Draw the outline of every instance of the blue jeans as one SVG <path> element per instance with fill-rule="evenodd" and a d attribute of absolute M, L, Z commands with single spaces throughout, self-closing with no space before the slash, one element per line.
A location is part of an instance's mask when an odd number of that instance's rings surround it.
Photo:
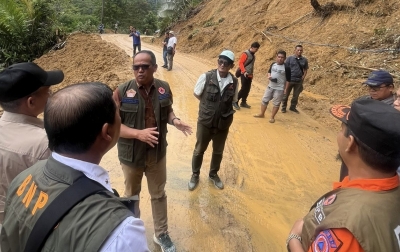
<path fill-rule="evenodd" d="M 167 51 L 165 50 L 164 49 L 163 54 L 164 66 L 167 66 L 168 65 L 167 58 Z"/>

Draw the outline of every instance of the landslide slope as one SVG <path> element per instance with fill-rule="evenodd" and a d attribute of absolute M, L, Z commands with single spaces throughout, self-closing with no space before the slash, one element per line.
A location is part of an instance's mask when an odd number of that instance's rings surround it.
<path fill-rule="evenodd" d="M 331 1 L 319 0 L 324 12 L 317 13 L 311 5 L 310 1 L 302 0 L 242 0 L 238 1 L 220 0 L 209 0 L 199 7 L 200 11 L 188 20 L 179 23 L 172 29 L 177 33 L 179 49 L 184 52 L 197 54 L 213 61 L 223 48 L 234 50 L 237 61 L 241 52 L 249 47 L 253 41 L 260 41 L 261 47 L 257 54 L 255 80 L 262 84 L 259 90 L 261 96 L 267 82 L 266 77 L 269 65 L 274 61 L 275 53 L 278 49 L 284 49 L 290 56 L 296 44 L 304 44 L 304 54 L 309 60 L 309 70 L 305 84 L 305 91 L 301 96 L 299 105 L 302 110 L 324 124 L 330 126 L 336 125 L 329 116 L 327 109 L 332 104 L 340 103 L 349 104 L 355 98 L 368 92 L 361 84 L 371 71 L 362 68 L 384 68 L 392 73 L 400 76 L 400 61 L 399 57 L 400 39 L 400 2 L 396 0 L 337 0 Z"/>

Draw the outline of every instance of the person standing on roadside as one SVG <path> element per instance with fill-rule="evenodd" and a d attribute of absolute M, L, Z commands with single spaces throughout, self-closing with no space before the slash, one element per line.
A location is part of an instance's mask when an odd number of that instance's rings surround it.
<path fill-rule="evenodd" d="M 169 33 L 167 32 L 166 31 L 164 41 L 162 42 L 163 46 L 163 55 L 164 65 L 161 67 L 165 68 L 168 68 L 167 53 L 167 49 L 169 38 Z"/>
<path fill-rule="evenodd" d="M 308 65 L 308 60 L 302 56 L 303 52 L 303 48 L 302 45 L 296 45 L 294 55 L 288 57 L 285 62 L 285 65 L 291 69 L 291 80 L 289 84 L 286 88 L 286 93 L 283 98 L 282 107 L 281 112 L 286 114 L 287 102 L 293 88 L 293 95 L 291 100 L 291 104 L 289 110 L 299 114 L 299 112 L 296 108 L 298 103 L 298 99 L 300 94 L 303 90 L 303 85 L 305 77 L 306 77 L 309 66 Z"/>
<path fill-rule="evenodd" d="M 290 68 L 289 68 L 283 64 L 286 58 L 286 52 L 280 49 L 277 53 L 276 62 L 272 63 L 268 72 L 269 83 L 267 88 L 262 99 L 261 110 L 259 114 L 254 115 L 254 117 L 259 118 L 264 118 L 266 109 L 267 109 L 268 104 L 272 99 L 273 105 L 271 117 L 269 121 L 271 123 L 275 123 L 275 116 L 277 113 L 285 91 L 287 86 L 289 85 L 290 79 Z"/>
<path fill-rule="evenodd" d="M 350 107 L 341 105 L 333 106 L 330 111 L 333 116 L 341 121 L 341 128 L 337 135 L 337 140 L 339 155 L 349 168 L 349 175 L 341 182 L 334 183 L 332 191 L 325 193 L 315 202 L 306 216 L 294 223 L 286 242 L 288 251 L 349 251 L 353 252 L 374 251 L 381 251 L 400 252 L 400 217 L 399 213 L 400 205 L 400 196 L 399 177 L 396 172 L 400 164 L 400 112 L 387 104 L 371 99 L 366 100 L 356 100 Z"/>
<path fill-rule="evenodd" d="M 118 20 L 114 25 L 114 32 L 116 35 L 118 28 Z"/>
<path fill-rule="evenodd" d="M 241 73 L 240 80 L 241 78 L 241 88 L 238 94 L 238 101 L 234 103 L 232 104 L 235 109 L 238 110 L 242 107 L 247 108 L 252 108 L 247 102 L 247 98 L 250 91 L 253 78 L 255 58 L 255 54 L 258 50 L 260 48 L 260 44 L 257 42 L 253 42 L 250 48 L 242 53 L 239 61 L 239 65 Z M 241 100 L 240 107 L 238 105 L 239 100 Z"/>
<path fill-rule="evenodd" d="M 51 71 L 46 71 L 34 63 L 29 62 L 27 63 L 20 63 L 12 65 L 0 72 L 0 106 L 3 108 L 4 112 L 0 119 L 0 227 L 3 221 L 5 201 L 8 188 L 12 180 L 20 173 L 40 160 L 47 159 L 51 153 L 48 147 L 48 139 L 44 129 L 43 120 L 39 119 L 38 115 L 44 111 L 45 105 L 51 93 L 50 86 L 58 84 L 62 82 L 64 78 L 63 72 L 59 70 Z"/>
<path fill-rule="evenodd" d="M 167 69 L 169 71 L 171 71 L 173 66 L 173 58 L 175 54 L 176 50 L 177 40 L 175 36 L 173 31 L 169 31 L 169 39 L 167 45 L 167 60 L 168 64 Z"/>
<path fill-rule="evenodd" d="M 395 96 L 393 93 L 394 87 L 394 82 L 392 77 L 389 72 L 382 70 L 377 70 L 371 72 L 367 80 L 363 83 L 367 88 L 369 95 L 362 96 L 355 100 L 360 100 L 371 99 L 383 102 L 391 106 L 394 106 Z M 348 170 L 345 163 L 342 162 L 340 173 L 340 181 L 344 180 L 344 177 L 348 175 Z"/>
<path fill-rule="evenodd" d="M 120 106 L 120 113 L 122 122 L 121 126 L 120 137 L 118 141 L 118 156 L 121 164 L 125 179 L 125 196 L 128 197 L 140 194 L 143 174 L 147 177 L 148 188 L 151 199 L 152 212 L 155 231 L 153 239 L 161 248 L 163 252 L 175 252 L 175 246 L 171 240 L 168 231 L 167 204 L 167 199 L 165 191 L 166 177 L 167 124 L 174 126 L 186 135 L 193 133 L 191 127 L 179 119 L 174 113 L 172 106 L 173 102 L 171 89 L 168 83 L 154 78 L 154 74 L 157 69 L 156 58 L 153 52 L 147 50 L 143 50 L 135 55 L 133 61 L 133 71 L 136 78 L 121 85 L 114 91 L 114 98 Z"/>
<path fill-rule="evenodd" d="M 229 71 L 234 67 L 234 52 L 224 49 L 218 57 L 217 68 L 201 75 L 196 84 L 194 90 L 194 96 L 200 100 L 199 107 L 199 112 L 196 136 L 197 140 L 195 146 L 192 159 L 192 176 L 188 184 L 189 191 L 194 190 L 198 184 L 200 172 L 203 160 L 203 156 L 211 140 L 213 143 L 213 148 L 209 174 L 209 178 L 219 190 L 224 188 L 223 183 L 217 174 L 220 169 L 220 165 L 222 160 L 225 143 L 229 132 L 229 128 L 233 121 L 233 115 L 235 112 L 232 107 L 232 102 L 237 101 L 238 89 L 238 80 Z"/>
<path fill-rule="evenodd" d="M 132 26 L 130 26 L 130 32 L 129 37 L 133 37 L 133 58 L 136 53 L 136 51 L 137 49 L 139 53 L 141 50 L 141 43 L 140 32 L 136 30 L 136 28 Z"/>

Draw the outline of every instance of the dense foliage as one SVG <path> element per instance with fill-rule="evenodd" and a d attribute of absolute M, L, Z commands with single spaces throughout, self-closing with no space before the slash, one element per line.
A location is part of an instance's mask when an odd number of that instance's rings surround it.
<path fill-rule="evenodd" d="M 171 28 L 173 24 L 182 19 L 186 19 L 191 12 L 202 0 L 175 0 L 174 14 L 170 17 L 164 18 L 158 18 L 157 13 L 161 0 L 0 0 L 0 68 L 18 62 L 31 61 L 40 56 L 65 37 L 64 35 L 74 31 L 89 32 L 97 32 L 99 24 L 103 23 L 106 30 L 114 30 L 114 25 L 118 22 L 118 33 L 128 33 L 131 25 L 136 27 L 142 33 L 153 34 L 157 30 L 165 31 Z"/>
<path fill-rule="evenodd" d="M 54 44 L 54 32 L 53 28 L 54 20 L 54 13 L 48 2 L 42 0 L 34 1 L 24 0 L 20 1 L 0 0 L 0 67 L 6 66 L 12 63 L 27 61 L 31 60 L 42 55 L 44 48 L 47 48 Z"/>

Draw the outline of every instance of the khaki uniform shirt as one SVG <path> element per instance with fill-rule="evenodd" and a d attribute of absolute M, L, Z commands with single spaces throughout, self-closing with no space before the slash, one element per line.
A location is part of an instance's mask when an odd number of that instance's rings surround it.
<path fill-rule="evenodd" d="M 4 216 L 4 206 L 8 187 L 12 180 L 21 172 L 34 164 L 39 160 L 47 159 L 52 152 L 48 149 L 48 140 L 42 120 L 38 118 L 30 116 L 7 112 L 5 111 L 0 119 L 0 224 L 2 223 Z"/>

